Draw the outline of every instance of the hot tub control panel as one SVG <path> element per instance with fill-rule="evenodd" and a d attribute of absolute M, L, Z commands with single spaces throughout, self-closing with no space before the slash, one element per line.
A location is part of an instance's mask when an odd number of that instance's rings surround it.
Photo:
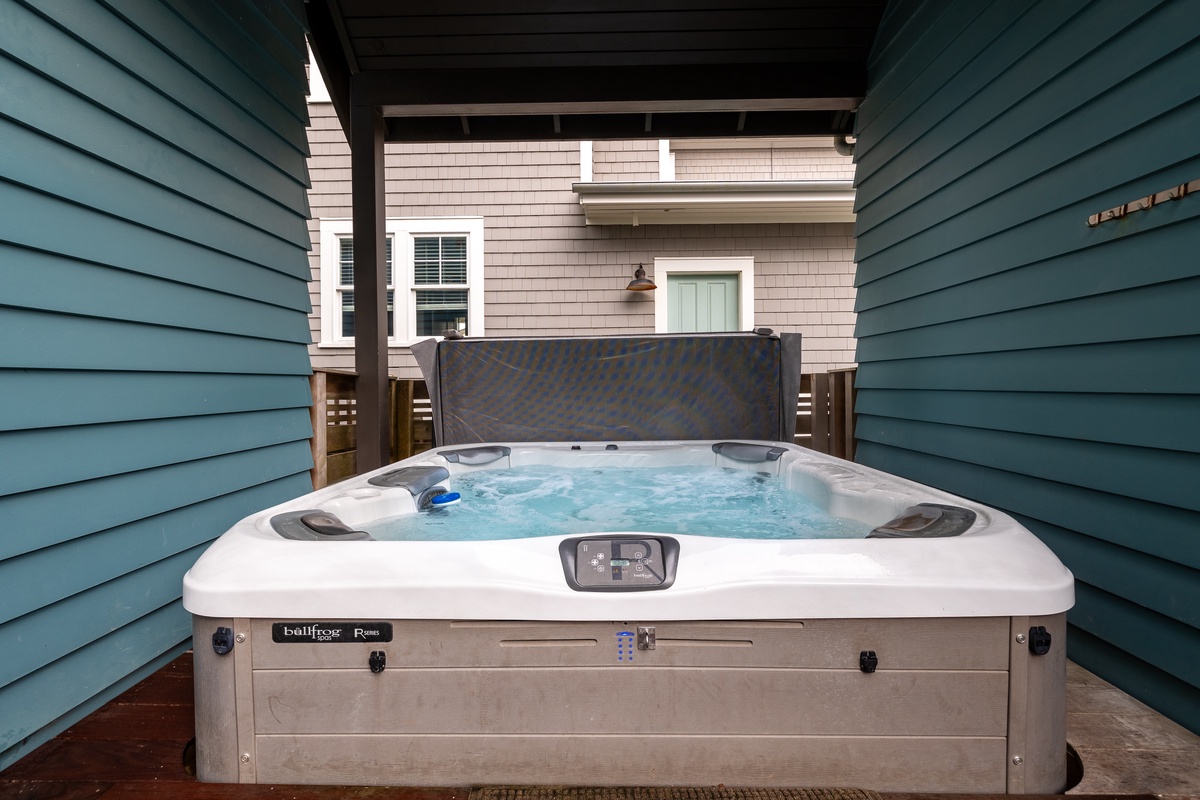
<path fill-rule="evenodd" d="M 635 591 L 667 588 L 673 582 L 679 547 L 677 541 L 669 537 L 629 536 L 603 536 L 573 538 L 563 541 L 559 547 L 568 584 L 577 591 Z"/>

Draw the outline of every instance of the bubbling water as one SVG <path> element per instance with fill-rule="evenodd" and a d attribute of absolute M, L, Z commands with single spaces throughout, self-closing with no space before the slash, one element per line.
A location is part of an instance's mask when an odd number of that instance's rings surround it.
<path fill-rule="evenodd" d="M 464 473 L 451 480 L 451 489 L 462 494 L 462 502 L 442 509 L 383 519 L 362 527 L 378 540 L 480 541 L 560 535 L 623 532 L 678 534 L 757 539 L 864 538 L 872 526 L 828 515 L 804 495 L 788 490 L 777 476 L 740 470 L 702 467 L 660 467 L 574 468 L 532 466 Z"/>

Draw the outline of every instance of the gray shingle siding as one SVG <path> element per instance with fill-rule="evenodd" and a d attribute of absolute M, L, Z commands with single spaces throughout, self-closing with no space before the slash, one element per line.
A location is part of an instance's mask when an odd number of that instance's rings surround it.
<path fill-rule="evenodd" d="M 633 293 L 623 290 L 639 262 L 653 275 L 655 257 L 752 256 L 755 270 L 755 325 L 804 334 L 804 370 L 820 372 L 853 364 L 853 245 L 851 224 L 587 225 L 572 183 L 580 180 L 580 143 L 575 141 L 451 144 L 387 144 L 387 217 L 480 216 L 484 220 L 486 329 L 488 335 L 560 335 L 576 333 L 641 333 L 655 331 L 654 298 L 666 292 Z M 310 129 L 312 189 L 312 339 L 321 342 L 321 257 L 318 233 L 321 219 L 350 217 L 349 147 L 329 103 L 313 103 Z M 593 143 L 594 181 L 658 181 L 658 141 Z M 827 146 L 824 151 L 778 149 L 779 179 L 850 180 L 850 163 Z M 726 162 L 725 172 L 709 174 L 708 179 L 763 179 L 762 168 L 736 150 L 685 150 L 676 161 L 713 169 Z M 312 345 L 312 361 L 316 367 L 355 369 L 351 348 Z M 407 347 L 394 347 L 388 356 L 391 373 L 407 379 L 420 376 Z M 770 152 L 749 151 L 769 165 Z"/>

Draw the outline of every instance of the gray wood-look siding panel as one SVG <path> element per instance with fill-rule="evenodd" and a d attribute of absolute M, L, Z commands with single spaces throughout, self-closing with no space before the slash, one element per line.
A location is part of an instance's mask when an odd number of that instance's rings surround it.
<path fill-rule="evenodd" d="M 1188 1 L 988 4 L 971 14 L 934 2 L 893 4 L 904 17 L 880 28 L 868 99 L 858 114 L 858 460 L 1007 510 L 1042 537 L 1076 574 L 1080 592 L 1069 618 L 1084 642 L 1077 655 L 1086 666 L 1194 729 L 1200 728 L 1200 676 L 1191 665 L 1200 636 L 1194 599 L 1200 580 L 1200 508 L 1194 490 L 1200 475 L 1200 264 L 1185 256 L 1200 244 L 1200 196 L 1188 196 L 1089 229 L 1088 216 L 1200 178 L 1200 19 Z M 1172 694 L 1154 688 L 1164 678 L 1174 683 Z"/>
<path fill-rule="evenodd" d="M 886 670 L 1006 670 L 1008 618 L 895 619 L 706 622 L 642 620 L 656 628 L 657 649 L 637 654 L 642 667 L 693 668 L 752 668 L 765 664 L 788 669 L 856 669 L 861 650 L 876 650 L 884 660 Z M 629 629 L 628 623 L 530 622 L 410 620 L 395 628 L 395 640 L 387 646 L 390 668 L 413 669 L 587 667 L 613 664 L 613 643 L 617 632 Z M 319 644 L 274 643 L 272 636 L 273 620 L 251 620 L 250 627 L 255 644 L 253 665 L 256 670 L 361 669 L 378 644 L 347 643 L 332 647 Z M 951 650 L 942 645 L 951 639 L 958 645 Z"/>
<path fill-rule="evenodd" d="M 192 628 L 180 601 L 182 575 L 208 544 L 241 517 L 309 490 L 308 225 L 302 3 L 182 2 L 178 4 L 97 0 L 69 4 L 0 0 L 0 201 L 0 276 L 4 284 L 0 344 L 0 454 L 8 467 L 0 481 L 0 650 L 9 654 L 0 669 L 0 769 L 185 648 Z"/>
<path fill-rule="evenodd" d="M 848 777 L 882 791 L 927 791 L 1004 793 L 1004 738 L 906 737 L 766 737 L 756 740 L 752 758 L 736 737 L 696 737 L 510 736 L 497 737 L 384 735 L 367 737 L 309 736 L 264 736 L 255 738 L 255 751 L 264 765 L 256 775 L 262 783 L 399 784 L 455 786 L 488 783 L 524 783 L 534 774 L 540 782 L 569 785 L 671 785 L 678 774 L 688 774 L 695 785 L 806 787 L 819 788 L 846 784 Z M 603 770 L 596 769 L 597 753 L 605 755 Z M 896 763 L 913 764 L 911 771 L 896 770 Z"/>
<path fill-rule="evenodd" d="M 584 735 L 598 731 L 611 735 L 694 735 L 951 736 L 1002 737 L 1006 734 L 1007 671 L 880 671 L 868 676 L 858 670 L 812 670 L 737 668 L 661 668 L 627 674 L 613 667 L 412 669 L 388 669 L 377 675 L 360 666 L 357 670 L 254 671 L 255 727 L 256 735 L 316 734 L 529 735 Z M 968 707 L 971 714 L 936 714 L 933 709 Z"/>

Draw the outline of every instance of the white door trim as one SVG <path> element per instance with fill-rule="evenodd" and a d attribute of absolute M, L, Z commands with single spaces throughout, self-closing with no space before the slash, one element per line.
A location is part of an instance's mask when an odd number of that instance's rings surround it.
<path fill-rule="evenodd" d="M 752 256 L 734 257 L 655 257 L 654 262 L 654 271 L 651 276 L 663 293 L 655 300 L 655 333 L 668 333 L 668 304 L 666 290 L 668 274 L 694 274 L 713 273 L 738 274 L 739 310 L 740 329 L 746 332 L 754 328 L 754 265 Z"/>

